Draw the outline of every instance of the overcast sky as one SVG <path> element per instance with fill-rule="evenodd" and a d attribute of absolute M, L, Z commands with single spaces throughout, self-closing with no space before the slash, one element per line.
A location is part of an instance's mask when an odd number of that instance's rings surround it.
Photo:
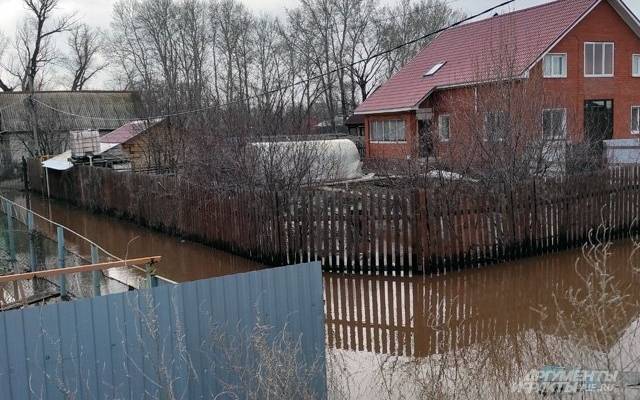
<path fill-rule="evenodd" d="M 117 0 L 61 0 L 61 10 L 70 12 L 74 11 L 80 16 L 82 20 L 90 24 L 107 28 L 111 17 L 113 5 Z M 10 35 L 15 29 L 16 23 L 25 12 L 21 0 L 0 0 L 0 30 Z M 295 6 L 297 0 L 240 0 L 256 12 L 262 12 L 277 15 L 283 15 L 286 8 L 291 8 Z M 470 0 L 450 0 L 452 7 L 460 8 L 468 14 L 473 14 L 500 2 L 501 0 L 490 1 Z M 523 8 L 547 2 L 547 0 L 517 0 L 506 8 L 502 12 L 510 10 Z M 636 15 L 640 15 L 640 0 L 627 0 L 627 4 L 632 8 Z M 380 0 L 385 3 L 393 3 L 393 0 Z"/>
<path fill-rule="evenodd" d="M 60 13 L 75 12 L 82 21 L 94 26 L 108 28 L 111 18 L 113 5 L 117 0 L 60 0 L 61 9 Z M 11 37 L 16 28 L 17 23 L 25 13 L 21 0 L 0 0 L 0 30 Z M 298 0 L 240 0 L 257 13 L 266 13 L 274 15 L 283 16 L 287 8 L 293 8 Z M 450 0 L 450 4 L 454 7 L 461 9 L 469 15 L 471 15 L 505 0 Z M 550 0 L 517 0 L 510 5 L 503 8 L 500 12 L 506 12 L 548 2 Z M 626 2 L 635 13 L 640 16 L 640 0 L 626 0 Z M 391 4 L 396 0 L 379 0 L 383 3 Z"/>

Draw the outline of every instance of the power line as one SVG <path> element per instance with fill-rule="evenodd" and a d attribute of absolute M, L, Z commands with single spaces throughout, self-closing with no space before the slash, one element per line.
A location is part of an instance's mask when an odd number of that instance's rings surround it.
<path fill-rule="evenodd" d="M 109 118 L 81 115 L 61 110 L 41 101 L 34 97 L 33 100 L 45 107 L 59 113 L 80 118 L 108 121 L 131 121 L 138 120 L 174 117 L 211 110 L 235 104 L 240 104 L 302 85 L 324 77 L 369 61 L 418 42 L 470 21 L 516 1 L 517 0 L 508 0 L 499 4 L 449 25 L 393 47 L 379 52 L 349 64 L 344 64 L 334 68 L 326 72 L 318 74 L 308 78 L 300 80 L 284 86 L 280 86 L 274 89 L 233 101 L 179 112 L 159 115 L 142 118 L 129 119 L 123 118 Z"/>

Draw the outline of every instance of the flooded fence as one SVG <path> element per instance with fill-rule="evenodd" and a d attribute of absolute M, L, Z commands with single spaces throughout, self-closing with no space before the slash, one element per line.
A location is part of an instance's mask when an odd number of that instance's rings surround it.
<path fill-rule="evenodd" d="M 29 174 L 33 189 L 93 210 L 108 212 L 134 220 L 144 225 L 187 237 L 272 265 L 279 265 L 296 262 L 321 261 L 324 270 L 353 273 L 396 274 L 429 273 L 471 265 L 480 265 L 579 246 L 587 240 L 591 230 L 604 224 L 615 238 L 636 230 L 640 204 L 640 167 L 630 166 L 565 178 L 524 182 L 516 189 L 492 194 L 478 188 L 452 194 L 441 191 L 417 189 L 379 192 L 307 191 L 292 193 L 262 191 L 236 192 L 221 192 L 204 189 L 172 176 L 138 174 L 81 166 L 66 172 L 50 172 L 46 181 L 39 163 L 30 161 Z"/>
<path fill-rule="evenodd" d="M 321 268 L 317 262 L 173 285 L 168 285 L 57 304 L 0 313 L 0 384 L 5 399 L 97 399 L 101 398 L 128 399 L 295 398 L 326 398 L 325 345 Z"/>
<path fill-rule="evenodd" d="M 41 215 L 36 212 L 5 197 L 0 196 L 0 311 L 27 306 L 37 303 L 95 296 L 148 286 L 153 283 L 169 284 L 174 282 L 145 273 L 144 264 L 136 265 L 124 261 L 109 252 L 96 243 L 68 228 Z M 117 263 L 123 261 L 120 266 L 114 266 L 104 270 L 86 270 L 88 265 Z"/>

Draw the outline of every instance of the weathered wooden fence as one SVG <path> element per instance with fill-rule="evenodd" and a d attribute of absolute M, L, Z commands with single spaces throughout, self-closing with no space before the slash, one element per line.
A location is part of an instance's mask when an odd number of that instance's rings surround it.
<path fill-rule="evenodd" d="M 632 229 L 640 207 L 640 168 L 634 165 L 566 179 L 538 180 L 524 183 L 514 190 L 488 194 L 483 190 L 470 190 L 454 195 L 433 190 L 416 190 L 376 192 L 309 191 L 298 193 L 258 191 L 237 193 L 209 191 L 172 176 L 149 175 L 117 172 L 113 170 L 81 166 L 64 173 L 49 172 L 49 188 L 51 196 L 93 209 L 115 213 L 149 226 L 209 243 L 226 250 L 274 265 L 319 260 L 326 270 L 356 273 L 388 273 L 431 272 L 470 265 L 484 264 L 572 247 L 584 243 L 592 229 L 604 223 L 614 236 L 626 234 Z M 32 162 L 29 169 L 33 188 L 45 192 L 40 165 Z"/>
<path fill-rule="evenodd" d="M 264 383 L 278 375 L 279 390 L 295 385 L 292 389 L 308 388 L 313 398 L 326 398 L 325 346 L 322 281 L 319 263 L 311 263 L 155 288 L 0 313 L 0 384 L 3 399 L 173 399 L 264 398 Z M 291 390 L 289 398 L 298 398 L 299 391 Z M 296 376 L 302 381 L 285 380 L 284 376 Z"/>

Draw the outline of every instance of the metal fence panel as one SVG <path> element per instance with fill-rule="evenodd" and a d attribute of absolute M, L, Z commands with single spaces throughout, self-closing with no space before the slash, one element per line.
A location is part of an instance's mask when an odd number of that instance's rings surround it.
<path fill-rule="evenodd" d="M 0 313 L 0 387 L 11 399 L 116 398 L 171 398 L 208 399 L 226 390 L 235 391 L 240 398 L 244 397 L 242 391 L 250 388 L 240 385 L 237 368 L 251 369 L 260 356 L 249 352 L 241 357 L 243 365 L 226 365 L 231 362 L 217 341 L 218 336 L 235 340 L 251 333 L 258 326 L 270 326 L 269 341 L 285 330 L 293 342 L 298 339 L 301 346 L 299 367 L 317 364 L 310 382 L 305 383 L 314 390 L 317 399 L 326 397 L 325 354 L 321 267 L 319 263 L 309 263 L 175 285 L 162 286 L 154 288 Z"/>

